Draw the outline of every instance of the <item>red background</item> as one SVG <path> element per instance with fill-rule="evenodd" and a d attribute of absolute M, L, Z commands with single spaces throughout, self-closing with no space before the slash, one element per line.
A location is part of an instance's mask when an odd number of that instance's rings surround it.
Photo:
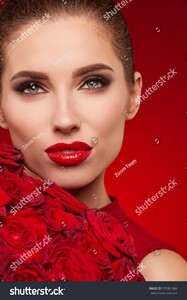
<path fill-rule="evenodd" d="M 128 22 L 135 50 L 136 69 L 142 73 L 144 86 L 142 93 L 144 94 L 146 89 L 155 83 L 171 69 L 176 68 L 177 74 L 145 100 L 141 104 L 141 108 L 135 119 L 127 123 L 125 131 L 125 137 L 123 147 L 118 158 L 107 171 L 106 178 L 106 183 L 109 194 L 118 197 L 127 214 L 153 235 L 175 247 L 178 252 L 187 260 L 187 150 L 187 99 L 186 86 L 187 46 L 186 33 L 187 23 L 187 0 L 159 0 L 155 1 L 145 0 L 133 0 L 121 10 Z M 172 190 L 155 202 L 139 216 L 135 212 L 136 206 L 141 206 L 147 198 L 156 194 L 161 188 L 167 185 L 170 179 L 174 179 L 179 184 Z M 125 171 L 117 179 L 114 174 L 123 169 L 125 165 L 136 159 L 137 163 Z M 0 130 L 0 142 L 10 142 L 10 138 L 4 130 Z M 155 139 L 159 139 L 159 144 L 155 143 Z M 156 31 L 157 26 L 160 30 Z"/>

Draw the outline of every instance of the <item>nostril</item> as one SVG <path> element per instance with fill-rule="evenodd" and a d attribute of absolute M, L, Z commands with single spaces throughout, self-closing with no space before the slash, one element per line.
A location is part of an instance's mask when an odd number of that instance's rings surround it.
<path fill-rule="evenodd" d="M 54 131 L 64 133 L 65 134 L 69 134 L 78 130 L 80 128 L 78 126 L 72 125 L 74 126 L 61 127 L 63 126 L 59 127 L 56 127 L 55 126 Z"/>

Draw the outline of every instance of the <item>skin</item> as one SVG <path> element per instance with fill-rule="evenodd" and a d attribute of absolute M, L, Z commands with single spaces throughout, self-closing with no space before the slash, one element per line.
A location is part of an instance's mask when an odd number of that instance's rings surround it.
<path fill-rule="evenodd" d="M 141 272 L 144 277 L 146 281 L 187 281 L 187 262 L 178 254 L 176 252 L 165 249 L 160 249 L 158 253 L 160 255 L 155 255 L 155 253 L 154 252 L 150 253 L 143 258 L 142 262 L 145 267 Z"/>
<path fill-rule="evenodd" d="M 125 122 L 135 116 L 139 107 L 136 100 L 141 93 L 142 81 L 141 76 L 137 71 L 134 76 L 135 84 L 131 88 L 127 85 L 122 64 L 116 55 L 106 34 L 100 34 L 90 26 L 85 26 L 84 20 L 69 17 L 55 22 L 48 22 L 37 31 L 32 34 L 13 50 L 7 43 L 7 64 L 2 79 L 1 112 L 0 123 L 3 128 L 9 130 L 14 146 L 22 151 L 25 161 L 25 170 L 27 174 L 42 180 L 48 178 L 67 190 L 88 206 L 92 208 L 100 208 L 111 202 L 104 187 L 104 173 L 106 169 L 117 156 L 122 146 Z M 95 145 L 89 158 L 79 165 L 65 168 L 51 161 L 45 153 L 45 149 L 51 145 L 60 142 L 70 143 L 77 140 L 91 144 L 92 137 L 97 137 L 99 142 Z M 144 258 L 143 262 L 146 267 L 142 272 L 146 280 L 168 280 L 173 265 L 179 266 L 180 270 L 186 267 L 182 258 L 172 251 L 164 250 L 164 255 L 158 257 L 155 264 L 155 257 L 151 253 Z M 34 90 L 38 93 L 29 95 L 30 89 L 26 88 L 24 94 L 19 93 L 14 89 L 17 82 L 25 82 L 26 80 L 35 81 L 42 86 Z M 108 77 L 112 82 L 104 88 L 100 82 L 95 81 L 85 82 L 93 75 Z M 44 79 L 35 79 L 31 75 L 15 77 L 21 71 L 41 72 Z M 96 71 L 91 71 L 89 65 L 104 64 L 107 68 L 101 68 Z M 33 24 L 29 24 L 28 27 L 23 27 L 10 38 L 15 39 Z M 168 252 L 173 252 L 166 261 L 163 259 Z M 35 136 L 41 136 L 31 144 L 29 143 Z M 87 66 L 87 72 L 81 75 L 81 71 Z M 178 280 L 176 276 L 176 272 L 172 272 L 174 280 Z M 185 270 L 180 277 L 184 279 L 186 275 Z M 24 151 L 24 145 L 29 145 Z"/>

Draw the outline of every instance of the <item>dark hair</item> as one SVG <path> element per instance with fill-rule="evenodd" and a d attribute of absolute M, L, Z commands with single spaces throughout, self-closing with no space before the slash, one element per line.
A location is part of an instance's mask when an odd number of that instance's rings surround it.
<path fill-rule="evenodd" d="M 11 40 L 11 36 L 23 26 L 34 20 L 37 20 L 43 17 L 44 13 L 50 13 L 55 18 L 63 17 L 61 15 L 82 16 L 86 17 L 87 22 L 91 21 L 96 21 L 102 28 L 106 30 L 107 36 L 110 40 L 117 56 L 121 61 L 124 67 L 125 76 L 128 84 L 133 85 L 134 83 L 134 56 L 132 44 L 127 24 L 122 14 L 118 10 L 109 20 L 105 20 L 104 15 L 114 9 L 115 3 L 111 0 L 58 0 L 9 0 L 0 11 L 0 79 L 6 64 L 5 48 L 7 44 Z"/>

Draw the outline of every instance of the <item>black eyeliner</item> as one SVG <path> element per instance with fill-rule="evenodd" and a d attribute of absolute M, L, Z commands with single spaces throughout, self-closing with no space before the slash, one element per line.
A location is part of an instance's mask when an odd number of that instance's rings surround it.
<path fill-rule="evenodd" d="M 96 75 L 92 75 L 84 79 L 82 85 L 81 83 L 81 87 L 85 85 L 86 84 L 87 84 L 92 81 L 98 82 L 102 84 L 103 86 L 99 88 L 97 88 L 94 90 L 98 90 L 103 88 L 106 87 L 112 83 L 112 79 L 111 78 L 107 76 Z M 94 89 L 89 89 L 93 91 Z M 88 88 L 87 90 L 89 90 Z"/>
<path fill-rule="evenodd" d="M 30 88 L 30 84 L 32 84 L 32 83 L 36 85 L 36 87 L 40 88 L 44 90 L 43 86 L 39 83 L 35 81 L 29 80 L 27 80 L 29 81 L 19 82 L 14 85 L 13 86 L 13 90 L 19 93 L 29 95 L 34 95 L 34 92 L 33 94 L 31 93 L 24 93 L 25 88 L 26 89 L 29 89 Z"/>

